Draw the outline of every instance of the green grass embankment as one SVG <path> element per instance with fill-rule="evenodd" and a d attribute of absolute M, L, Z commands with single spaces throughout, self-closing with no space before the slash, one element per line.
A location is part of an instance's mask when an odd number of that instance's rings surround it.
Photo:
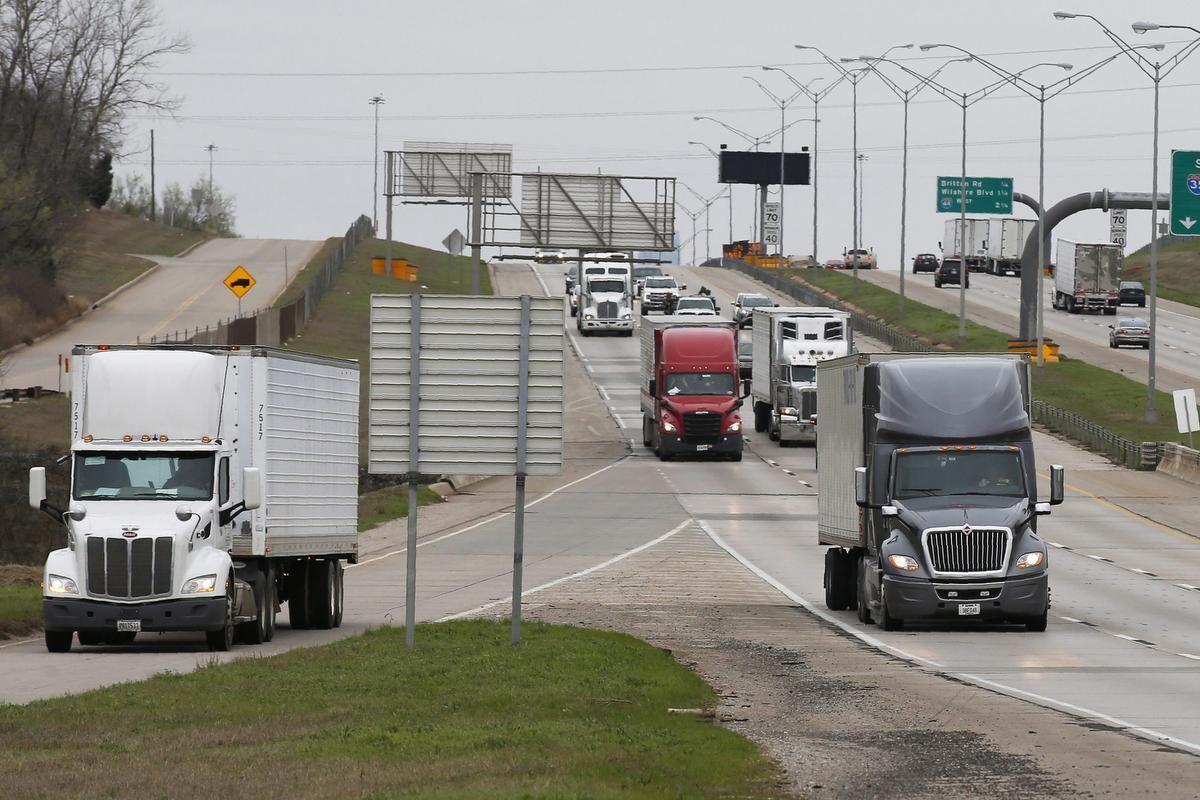
<path fill-rule="evenodd" d="M 1032 387 L 1035 398 L 1075 413 L 1119 435 L 1134 441 L 1183 441 L 1174 424 L 1173 402 L 1169 394 L 1159 391 L 1155 397 L 1159 423 L 1145 423 L 1146 386 L 1120 374 L 1064 355 L 1059 364 L 1049 364 L 1033 370 Z M 959 341 L 957 316 L 906 297 L 904 319 L 899 317 L 897 293 L 861 279 L 856 291 L 852 274 L 830 270 L 807 270 L 792 277 L 809 287 L 825 291 L 896 329 L 939 348 L 976 352 L 1006 352 L 1008 334 L 967 320 L 965 340 Z"/>
<path fill-rule="evenodd" d="M 307 798 L 328 797 L 649 798 L 784 797 L 777 770 L 748 739 L 695 716 L 668 713 L 670 708 L 711 709 L 717 701 L 713 689 L 661 650 L 626 635 L 526 622 L 521 647 L 510 646 L 508 623 L 471 621 L 419 626 L 414 651 L 405 650 L 403 629 L 388 627 L 322 647 L 294 650 L 275 657 L 244 660 L 23 706 L 0 706 L 0 763 L 8 796 L 155 797 L 197 795 Z"/>
<path fill-rule="evenodd" d="M 1200 241 L 1174 239 L 1163 242 L 1158 251 L 1158 265 L 1157 276 L 1159 298 L 1200 307 L 1200 286 L 1195 278 L 1200 272 Z M 1149 249 L 1147 247 L 1128 256 L 1122 265 L 1121 278 L 1127 280 L 1140 280 L 1149 292 Z"/>

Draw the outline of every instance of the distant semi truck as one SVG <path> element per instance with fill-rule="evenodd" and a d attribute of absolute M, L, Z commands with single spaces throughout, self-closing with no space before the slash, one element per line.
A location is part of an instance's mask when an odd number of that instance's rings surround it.
<path fill-rule="evenodd" d="M 701 455 L 741 461 L 743 448 L 737 333 L 735 322 L 714 317 L 676 316 L 641 317 L 641 375 L 640 386 L 643 444 L 664 461 L 680 455 Z"/>
<path fill-rule="evenodd" d="M 986 271 L 994 275 L 1006 275 L 1019 276 L 1021 272 L 1021 262 L 1024 245 L 1038 222 L 1034 220 L 1011 218 L 991 218 L 987 220 L 988 231 L 985 243 L 986 263 Z"/>
<path fill-rule="evenodd" d="M 988 220 L 981 218 L 966 218 L 966 236 L 962 235 L 962 221 L 958 216 L 945 221 L 943 238 L 941 245 L 944 256 L 961 256 L 970 271 L 983 271 L 987 258 L 986 244 L 988 236 Z"/>
<path fill-rule="evenodd" d="M 1038 532 L 1039 518 L 1063 500 L 1064 470 L 1051 465 L 1049 502 L 1040 502 L 1029 414 L 1029 366 L 1018 356 L 1003 355 L 913 354 L 855 354 L 818 365 L 818 541 L 825 546 L 825 603 L 831 610 L 857 609 L 859 619 L 894 631 L 907 620 L 943 618 L 1019 622 L 1032 631 L 1045 631 L 1050 600 L 1047 544 Z"/>
<path fill-rule="evenodd" d="M 849 314 L 835 309 L 816 307 L 759 307 L 752 311 L 752 353 L 753 363 L 751 387 L 756 432 L 767 432 L 770 439 L 784 444 L 817 441 L 817 385 L 816 368 L 818 363 L 850 353 L 853 345 Z"/>
<path fill-rule="evenodd" d="M 1111 315 L 1115 314 L 1119 305 L 1120 272 L 1123 260 L 1123 246 L 1111 243 L 1079 243 L 1061 239 L 1057 242 L 1057 255 L 1055 265 L 1055 292 L 1053 304 L 1054 308 L 1072 313 L 1087 311 L 1098 311 Z"/>
<path fill-rule="evenodd" d="M 48 555 L 43 586 L 45 644 L 52 653 L 69 651 L 77 633 L 80 645 L 124 644 L 147 632 L 192 631 L 204 634 L 211 650 L 228 650 L 237 638 L 246 643 L 268 642 L 274 635 L 277 604 L 287 603 L 293 628 L 339 627 L 343 616 L 343 564 L 358 557 L 357 513 L 359 374 L 357 362 L 256 347 L 151 346 L 82 346 L 74 349 L 71 425 L 70 496 L 66 501 L 47 501 L 45 467 L 30 469 L 30 504 L 58 519 L 66 529 L 67 546 Z"/>

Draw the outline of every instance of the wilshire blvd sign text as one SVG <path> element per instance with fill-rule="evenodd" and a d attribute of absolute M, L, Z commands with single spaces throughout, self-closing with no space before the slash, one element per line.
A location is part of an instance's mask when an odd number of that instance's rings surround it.
<path fill-rule="evenodd" d="M 973 177 L 968 176 L 966 180 L 966 213 L 975 214 L 1012 215 L 1013 178 Z M 937 180 L 937 212 L 942 213 L 962 213 L 961 203 L 962 195 L 962 177 L 939 176 Z"/>

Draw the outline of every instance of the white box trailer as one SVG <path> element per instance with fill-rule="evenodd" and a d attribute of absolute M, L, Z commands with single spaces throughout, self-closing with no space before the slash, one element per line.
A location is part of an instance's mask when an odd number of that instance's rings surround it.
<path fill-rule="evenodd" d="M 69 649 L 76 632 L 82 645 L 127 641 L 144 631 L 204 631 L 212 649 L 227 650 L 236 635 L 253 644 L 272 638 L 277 603 L 288 602 L 292 628 L 330 628 L 342 622 L 342 562 L 357 559 L 359 369 L 356 362 L 262 347 L 161 345 L 157 346 L 77 346 L 73 352 L 71 498 L 62 510 L 46 503 L 44 469 L 31 469 L 30 502 L 64 520 L 70 545 L 48 556 L 44 594 L 46 645 L 55 652 Z"/>
<path fill-rule="evenodd" d="M 1025 243 L 1037 224 L 1036 220 L 1030 220 L 1004 217 L 1006 218 L 989 218 L 988 223 L 988 232 L 986 240 L 987 271 L 995 275 L 1012 275 L 1019 276 L 1021 271 L 1021 261 Z"/>
<path fill-rule="evenodd" d="M 756 432 L 768 432 L 768 437 L 783 445 L 789 442 L 815 442 L 817 433 L 816 365 L 822 361 L 847 355 L 853 349 L 853 333 L 848 312 L 824 307 L 773 307 L 754 309 L 752 315 L 752 367 L 751 390 Z"/>
<path fill-rule="evenodd" d="M 1079 243 L 1061 239 L 1057 243 L 1057 256 L 1055 264 L 1055 293 L 1053 301 L 1054 308 L 1074 313 L 1098 310 L 1105 314 L 1112 315 L 1116 313 L 1119 303 L 1120 272 L 1123 261 L 1123 246 L 1111 243 Z"/>
<path fill-rule="evenodd" d="M 977 271 L 983 268 L 987 255 L 985 246 L 988 235 L 988 220 L 980 218 L 967 218 L 965 243 L 961 234 L 962 220 L 956 216 L 945 221 L 943 238 L 941 245 L 944 257 L 962 256 L 971 271 Z"/>

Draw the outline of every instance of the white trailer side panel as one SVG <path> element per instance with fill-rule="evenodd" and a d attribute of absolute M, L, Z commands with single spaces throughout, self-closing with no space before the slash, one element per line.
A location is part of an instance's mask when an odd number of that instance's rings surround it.
<path fill-rule="evenodd" d="M 1055 286 L 1058 291 L 1065 294 L 1073 294 L 1075 290 L 1076 274 L 1076 243 L 1060 239 L 1057 244 L 1055 267 Z"/>
<path fill-rule="evenodd" d="M 818 540 L 820 544 L 858 547 L 862 545 L 859 524 L 860 511 L 855 502 L 854 485 L 854 468 L 862 466 L 863 434 L 861 383 L 863 369 L 872 356 L 861 354 L 827 361 L 817 366 L 818 420 L 817 452 L 818 478 Z"/>

